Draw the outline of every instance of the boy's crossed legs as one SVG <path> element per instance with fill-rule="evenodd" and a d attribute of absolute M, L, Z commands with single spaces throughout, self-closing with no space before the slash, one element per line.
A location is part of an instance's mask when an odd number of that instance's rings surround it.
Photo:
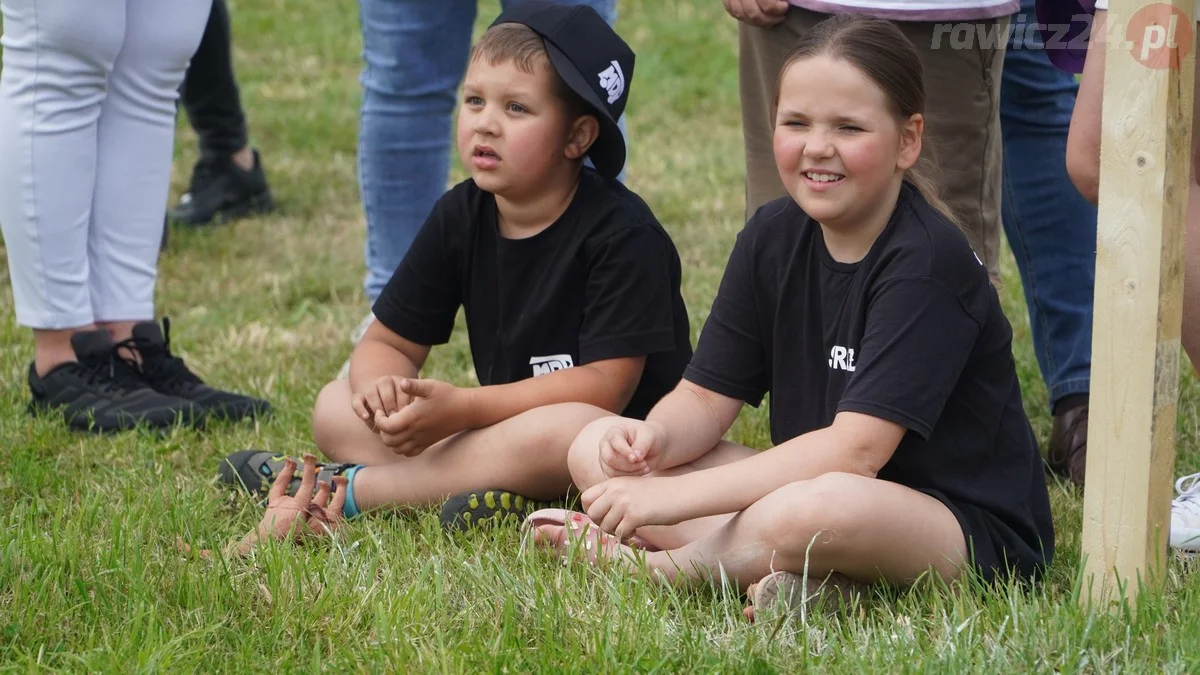
<path fill-rule="evenodd" d="M 652 548 L 664 549 L 645 553 L 646 566 L 664 580 L 674 580 L 681 574 L 693 581 L 719 580 L 722 570 L 742 591 L 749 591 L 752 584 L 777 571 L 805 572 L 817 580 L 837 572 L 854 581 L 871 583 L 882 580 L 907 586 L 931 569 L 948 582 L 958 578 L 966 560 L 967 547 L 963 530 L 952 512 L 938 499 L 896 483 L 845 473 L 828 473 L 813 479 L 794 482 L 770 493 L 741 512 L 686 521 L 676 525 L 640 527 L 636 534 Z M 581 493 L 607 479 L 599 460 L 598 443 L 615 419 L 611 417 L 590 423 L 572 445 L 569 458 L 572 477 Z M 648 475 L 665 477 L 713 468 L 749 457 L 757 451 L 722 440 L 712 451 L 691 463 Z M 564 550 L 580 530 L 578 524 L 535 524 L 534 540 Z M 585 547 L 593 559 L 603 555 L 633 565 L 629 549 L 617 543 L 614 537 L 593 532 L 586 534 L 594 545 Z"/>
<path fill-rule="evenodd" d="M 365 465 L 354 471 L 351 494 L 358 512 L 387 507 L 427 505 L 468 490 L 502 489 L 539 501 L 559 498 L 566 494 L 572 483 L 566 460 L 571 442 L 588 423 L 611 413 L 584 403 L 557 404 L 527 411 L 491 426 L 459 432 L 410 457 L 398 455 L 352 411 L 349 381 L 336 380 L 321 390 L 314 408 L 313 433 L 318 448 L 333 461 Z"/>

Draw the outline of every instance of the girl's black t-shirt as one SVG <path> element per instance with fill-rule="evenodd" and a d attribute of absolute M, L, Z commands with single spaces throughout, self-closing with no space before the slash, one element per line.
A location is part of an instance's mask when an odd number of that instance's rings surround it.
<path fill-rule="evenodd" d="M 681 262 L 673 242 L 644 201 L 617 181 L 608 181 L 585 168 L 572 203 L 552 225 L 528 239 L 509 239 L 499 235 L 495 197 L 469 179 L 453 187 L 437 202 L 404 259 L 372 307 L 378 321 L 402 337 L 423 346 L 448 342 L 460 307 L 464 310 L 475 373 L 481 385 L 505 384 L 601 360 L 646 355 L 642 376 L 624 415 L 643 419 L 657 401 L 677 385 L 692 352 L 689 320 L 681 292 Z"/>
<path fill-rule="evenodd" d="M 985 268 L 960 231 L 906 182 L 889 223 L 862 260 L 851 265 L 834 261 L 825 245 L 820 225 L 788 197 L 760 207 L 739 235 L 685 378 L 712 391 L 758 406 L 768 391 L 772 442 L 777 445 L 810 431 L 829 426 L 838 411 L 853 411 L 892 421 L 908 429 L 894 454 L 877 476 L 936 496 L 951 508 L 966 532 L 1024 574 L 1035 574 L 1052 559 L 1054 536 L 1042 461 L 1024 409 L 1011 348 L 1012 332 Z M 985 554 L 980 561 L 989 577 L 1002 562 Z"/>

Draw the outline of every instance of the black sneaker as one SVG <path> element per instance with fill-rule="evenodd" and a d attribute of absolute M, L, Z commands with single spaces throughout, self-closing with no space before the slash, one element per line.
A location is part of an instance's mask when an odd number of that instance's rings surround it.
<path fill-rule="evenodd" d="M 157 392 L 146 383 L 135 368 L 119 356 L 116 347 L 106 330 L 76 332 L 70 340 L 78 361 L 61 363 L 41 377 L 37 376 L 33 363 L 29 368 L 28 383 L 32 396 L 29 406 L 30 413 L 36 415 L 59 411 L 71 429 L 101 433 L 131 429 L 139 425 L 162 429 L 181 424 L 197 426 L 203 422 L 203 412 L 190 401 Z"/>
<path fill-rule="evenodd" d="M 517 494 L 497 489 L 466 492 L 455 496 L 446 501 L 440 510 L 439 519 L 442 527 L 448 531 L 465 531 L 492 523 L 510 523 L 518 526 L 530 512 L 549 507 L 547 503 L 538 502 Z"/>
<path fill-rule="evenodd" d="M 218 224 L 255 214 L 271 212 L 274 205 L 258 151 L 254 150 L 254 168 L 247 172 L 237 166 L 229 155 L 202 156 L 194 167 L 188 190 L 170 213 L 171 219 L 186 225 L 203 225 L 214 221 Z"/>
<path fill-rule="evenodd" d="M 188 400 L 201 407 L 210 418 L 233 421 L 268 416 L 272 409 L 267 401 L 227 391 L 220 390 L 207 385 L 186 366 L 182 359 L 171 354 L 169 340 L 169 319 L 164 317 L 162 330 L 154 321 L 137 323 L 132 330 L 133 338 L 117 344 L 137 351 L 141 359 L 139 368 L 143 379 L 156 391 Z"/>
<path fill-rule="evenodd" d="M 252 494 L 265 496 L 284 466 L 286 455 L 250 449 L 232 453 L 222 460 L 218 472 L 218 482 L 241 488 Z M 317 463 L 318 481 L 327 481 L 337 490 L 332 480 L 334 476 L 343 474 L 355 465 L 348 463 Z M 303 464 L 302 460 L 296 459 L 297 469 L 287 491 L 287 495 L 296 496 L 302 477 L 301 471 Z"/>

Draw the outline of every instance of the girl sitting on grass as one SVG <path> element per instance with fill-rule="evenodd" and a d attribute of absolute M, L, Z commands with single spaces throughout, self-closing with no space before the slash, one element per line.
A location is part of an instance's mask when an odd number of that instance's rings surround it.
<path fill-rule="evenodd" d="M 575 545 L 591 558 L 635 566 L 625 541 L 645 548 L 644 563 L 663 581 L 728 578 L 749 595 L 748 616 L 777 601 L 795 611 L 819 589 L 855 594 L 878 580 L 906 586 L 929 572 L 950 583 L 973 569 L 982 579 L 1037 577 L 1052 558 L 1054 537 L 1043 467 L 1022 403 L 1011 347 L 1011 330 L 986 271 L 920 171 L 925 99 L 919 55 L 897 27 L 884 20 L 844 15 L 831 17 L 799 41 L 778 75 L 774 154 L 789 196 L 759 208 L 738 237 L 685 379 L 641 421 L 613 416 L 592 422 L 575 440 L 568 459 L 587 514 L 544 509 L 526 519 L 535 543 L 564 551 Z M 757 407 L 769 391 L 772 449 L 760 452 L 722 440 L 745 402 Z"/>

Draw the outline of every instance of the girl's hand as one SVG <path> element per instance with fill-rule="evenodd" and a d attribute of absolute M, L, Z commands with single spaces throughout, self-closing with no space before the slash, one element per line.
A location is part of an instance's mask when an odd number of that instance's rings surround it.
<path fill-rule="evenodd" d="M 624 476 L 641 476 L 663 467 L 659 466 L 666 443 L 665 430 L 659 425 L 636 420 L 622 420 L 611 427 L 601 438 L 598 449 L 601 469 L 610 478 Z"/>
<path fill-rule="evenodd" d="M 587 514 L 604 531 L 612 534 L 623 540 L 634 535 L 639 527 L 651 525 L 673 525 L 686 519 L 679 508 L 683 496 L 676 493 L 677 482 L 674 478 L 656 477 L 622 477 L 611 479 L 590 488 L 580 496 Z"/>
<path fill-rule="evenodd" d="M 471 395 L 469 391 L 438 380 L 401 378 L 399 387 L 401 393 L 411 398 L 411 402 L 399 411 L 390 415 L 376 414 L 374 422 L 384 444 L 392 448 L 396 454 L 410 457 L 418 455 L 430 446 L 469 427 L 470 421 Z"/>

